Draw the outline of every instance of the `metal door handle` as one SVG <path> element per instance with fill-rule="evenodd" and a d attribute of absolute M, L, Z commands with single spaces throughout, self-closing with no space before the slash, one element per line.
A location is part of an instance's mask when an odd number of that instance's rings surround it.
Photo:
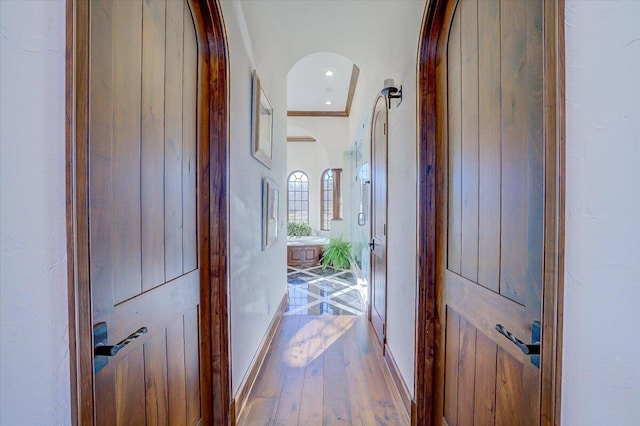
<path fill-rule="evenodd" d="M 115 345 L 106 345 L 103 343 L 98 342 L 94 348 L 94 356 L 114 356 L 123 348 L 127 345 L 135 340 L 144 334 L 148 331 L 147 327 L 141 327 L 135 332 L 130 335 L 126 338 Z"/>
<path fill-rule="evenodd" d="M 369 244 L 369 246 L 372 251 L 375 250 L 375 242 L 373 239 Z"/>
<path fill-rule="evenodd" d="M 531 344 L 526 344 L 517 338 L 503 326 L 499 324 L 496 324 L 495 329 L 518 347 L 525 355 L 540 355 L 540 342 L 538 341 Z"/>

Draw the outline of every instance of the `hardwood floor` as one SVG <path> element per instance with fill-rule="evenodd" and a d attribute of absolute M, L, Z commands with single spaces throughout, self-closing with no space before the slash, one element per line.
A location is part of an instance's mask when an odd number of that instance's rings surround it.
<path fill-rule="evenodd" d="M 409 421 L 383 359 L 381 349 L 365 316 L 285 316 L 283 319 L 237 424 L 242 426 L 281 425 L 289 426 L 302 425 L 408 425 Z"/>

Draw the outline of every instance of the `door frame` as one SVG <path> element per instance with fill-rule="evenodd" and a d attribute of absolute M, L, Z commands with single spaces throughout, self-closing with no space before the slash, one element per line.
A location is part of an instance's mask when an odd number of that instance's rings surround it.
<path fill-rule="evenodd" d="M 194 17 L 198 46 L 198 160 L 197 201 L 200 278 L 200 331 L 199 346 L 201 390 L 202 424 L 230 425 L 231 398 L 228 296 L 228 133 L 229 108 L 228 103 L 229 83 L 227 41 L 219 0 L 188 0 Z M 93 369 L 92 316 L 91 291 L 89 277 L 89 181 L 88 177 L 89 21 L 89 2 L 66 0 L 66 190 L 69 326 L 71 386 L 71 418 L 74 425 L 95 425 Z"/>
<path fill-rule="evenodd" d="M 372 243 L 374 232 L 374 223 L 373 218 L 375 213 L 374 206 L 374 165 L 375 143 L 374 135 L 375 131 L 375 112 L 378 104 L 381 99 L 385 106 L 385 143 L 387 151 L 384 164 L 386 180 L 385 185 L 385 204 L 384 208 L 386 224 L 385 225 L 385 251 L 387 251 L 388 221 L 388 144 L 389 108 L 388 109 L 386 97 L 379 93 L 374 102 L 371 118 L 370 143 L 370 184 L 369 189 L 370 193 L 369 197 L 370 219 L 369 223 L 370 233 L 369 243 Z M 373 271 L 374 267 L 373 258 L 374 254 L 370 247 L 369 254 L 369 271 L 370 285 L 368 291 L 368 302 L 367 311 L 368 319 L 374 329 L 373 316 L 373 298 L 374 276 Z M 385 299 L 383 331 L 383 335 L 380 342 L 383 355 L 386 353 L 386 345 L 387 341 L 386 336 L 388 287 L 387 283 L 388 261 L 388 251 L 385 254 L 385 267 L 384 271 L 385 279 Z"/>
<path fill-rule="evenodd" d="M 441 219 L 444 195 L 440 189 L 445 177 L 444 150 L 440 125 L 442 77 L 446 72 L 446 58 L 443 54 L 457 0 L 427 0 L 420 36 L 418 52 L 418 234 L 415 351 L 415 372 L 414 405 L 412 411 L 412 424 L 427 425 L 437 424 L 435 407 L 442 407 L 442 401 L 438 391 L 438 370 L 444 368 L 444 349 L 440 344 L 443 329 L 439 326 L 445 314 L 437 310 L 442 293 L 441 277 L 437 273 L 437 259 L 442 255 L 437 244 L 439 233 L 444 232 Z M 543 0 L 543 73 L 544 197 L 544 260 L 542 308 L 541 399 L 540 413 L 542 424 L 560 424 L 564 256 L 565 156 L 564 43 L 564 0 Z"/>

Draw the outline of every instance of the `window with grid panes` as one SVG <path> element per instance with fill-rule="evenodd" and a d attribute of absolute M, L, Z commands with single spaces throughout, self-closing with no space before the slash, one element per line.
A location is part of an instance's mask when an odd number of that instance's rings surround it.
<path fill-rule="evenodd" d="M 288 210 L 287 217 L 289 222 L 309 223 L 309 183 L 308 176 L 302 171 L 293 171 L 288 177 Z"/>
<path fill-rule="evenodd" d="M 333 170 L 328 169 L 323 172 L 321 179 L 321 230 L 330 230 L 330 225 L 331 221 L 334 217 L 334 210 L 333 206 L 334 200 L 334 175 Z"/>

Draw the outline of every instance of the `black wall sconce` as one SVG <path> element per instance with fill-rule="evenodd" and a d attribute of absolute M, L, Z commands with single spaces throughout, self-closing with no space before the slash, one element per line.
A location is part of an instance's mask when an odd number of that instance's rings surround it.
<path fill-rule="evenodd" d="M 402 100 L 402 86 L 398 87 L 395 86 L 395 81 L 391 78 L 389 78 L 384 80 L 384 87 L 381 91 L 381 94 L 387 98 L 388 106 L 389 110 L 391 107 L 391 99 L 399 99 L 396 105 L 396 109 L 401 104 Z"/>

